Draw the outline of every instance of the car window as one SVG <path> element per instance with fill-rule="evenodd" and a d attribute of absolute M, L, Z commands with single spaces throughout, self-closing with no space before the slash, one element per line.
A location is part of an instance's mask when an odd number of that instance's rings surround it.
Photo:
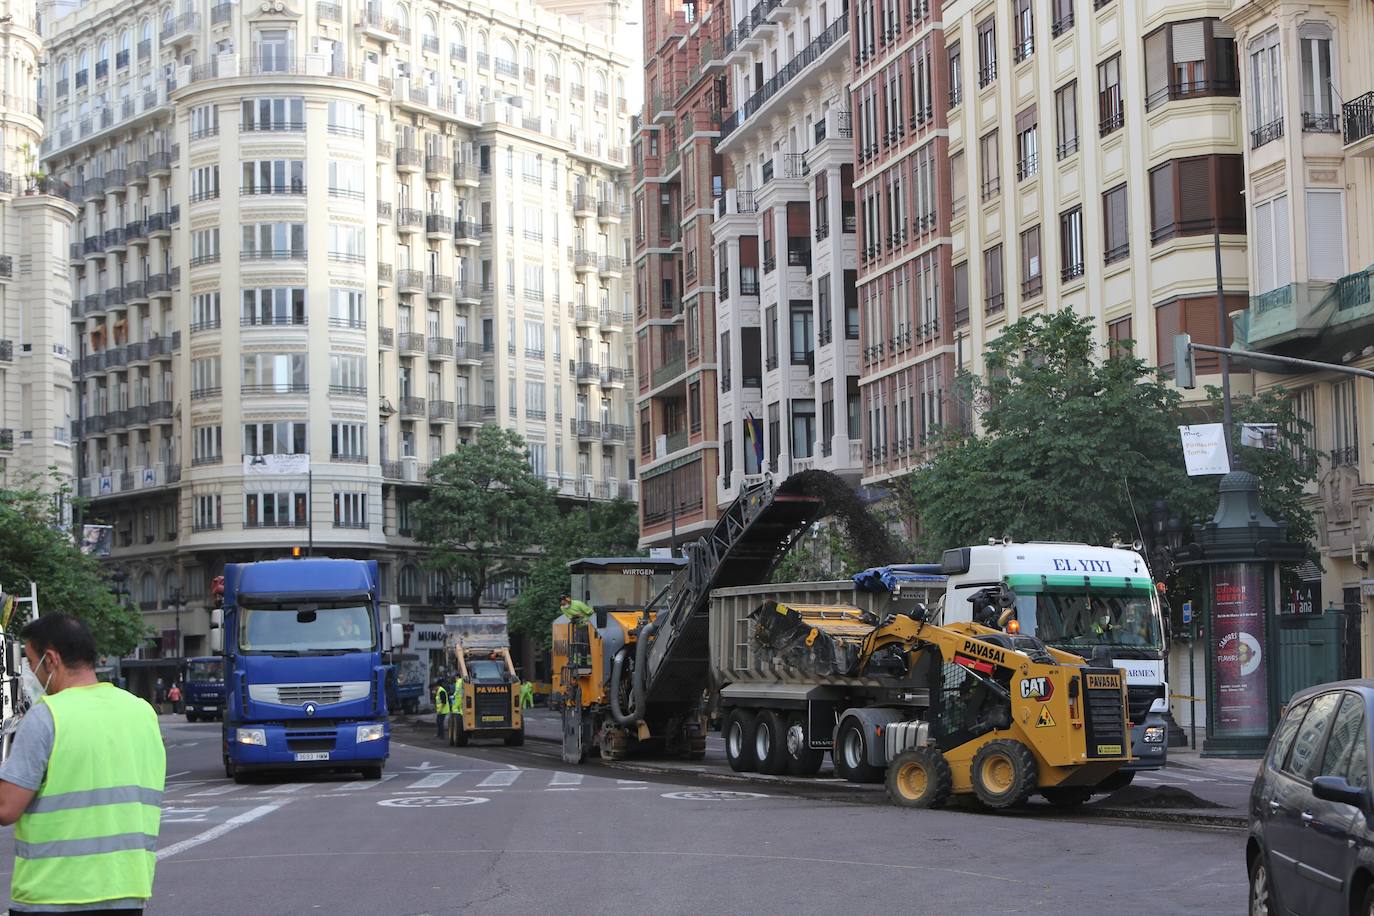
<path fill-rule="evenodd" d="M 1329 725 L 1343 692 L 1335 691 L 1318 696 L 1312 702 L 1300 726 L 1290 755 L 1284 770 L 1299 779 L 1310 781 L 1318 769 L 1320 751 Z"/>
<path fill-rule="evenodd" d="M 1311 702 L 1305 701 L 1297 705 L 1290 707 L 1285 714 L 1273 739 L 1271 745 L 1270 765 L 1277 769 L 1281 769 L 1287 758 L 1294 739 Z"/>
<path fill-rule="evenodd" d="M 1356 736 L 1352 744 L 1352 749 L 1346 777 L 1349 784 L 1357 788 L 1365 788 L 1368 784 L 1368 771 L 1367 748 L 1368 744 L 1367 725 L 1366 721 L 1362 720 L 1358 728 Z"/>
<path fill-rule="evenodd" d="M 1351 761 L 1351 755 L 1358 737 L 1363 734 L 1364 710 L 1364 698 L 1354 693 L 1345 693 L 1331 726 L 1318 775 L 1343 777 L 1347 774 Z"/>

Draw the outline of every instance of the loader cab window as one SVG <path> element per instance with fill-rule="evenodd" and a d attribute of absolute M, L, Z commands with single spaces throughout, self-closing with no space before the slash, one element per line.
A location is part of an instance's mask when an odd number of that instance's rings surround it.
<path fill-rule="evenodd" d="M 644 610 L 654 598 L 662 593 L 676 572 L 671 570 L 655 571 L 651 574 L 618 569 L 610 569 L 577 573 L 572 576 L 573 596 L 598 609 L 623 610 Z M 648 609 L 660 611 L 668 598 L 665 593 L 659 605 Z"/>
<path fill-rule="evenodd" d="M 506 678 L 506 670 L 503 664 L 494 660 L 468 660 L 467 665 L 469 676 L 474 682 L 504 682 Z"/>

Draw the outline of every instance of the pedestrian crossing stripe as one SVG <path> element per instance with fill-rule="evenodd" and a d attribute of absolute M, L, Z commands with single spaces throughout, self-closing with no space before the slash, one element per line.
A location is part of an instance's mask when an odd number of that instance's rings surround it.
<path fill-rule="evenodd" d="M 1036 728 L 1051 728 L 1056 725 L 1047 706 L 1042 706 L 1036 724 Z"/>

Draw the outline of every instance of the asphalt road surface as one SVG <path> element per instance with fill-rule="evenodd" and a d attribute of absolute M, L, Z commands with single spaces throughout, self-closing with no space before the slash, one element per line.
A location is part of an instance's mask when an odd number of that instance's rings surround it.
<path fill-rule="evenodd" d="M 397 727 L 385 776 L 379 783 L 351 776 L 285 775 L 242 787 L 222 777 L 218 725 L 163 721 L 170 766 L 152 914 L 562 914 L 732 914 L 758 916 L 876 912 L 927 913 L 1242 913 L 1246 902 L 1241 833 L 1034 815 L 994 815 L 967 810 L 913 812 L 886 806 L 870 792 L 856 793 L 837 786 L 799 793 L 786 787 L 729 787 L 619 771 L 592 764 L 574 769 L 557 761 L 551 746 L 446 748 L 417 730 Z M 6 882 L 12 863 L 10 829 L 0 838 Z"/>

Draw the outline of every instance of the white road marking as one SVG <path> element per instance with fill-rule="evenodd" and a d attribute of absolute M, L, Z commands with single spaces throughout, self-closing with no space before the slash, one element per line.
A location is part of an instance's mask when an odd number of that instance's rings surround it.
<path fill-rule="evenodd" d="M 180 771 L 176 773 L 166 774 L 165 776 L 165 780 L 170 780 L 180 776 L 186 775 L 192 772 L 188 770 L 186 771 Z"/>
<path fill-rule="evenodd" d="M 356 791 L 362 791 L 376 787 L 382 783 L 395 778 L 397 774 L 393 773 L 387 773 L 377 780 L 363 780 L 346 784 L 340 784 L 334 787 L 335 792 Z"/>
<path fill-rule="evenodd" d="M 206 784 L 210 780 L 198 780 L 194 781 L 185 781 L 173 783 L 165 783 L 164 791 L 169 793 L 177 790 L 194 788 Z"/>
<path fill-rule="evenodd" d="M 216 806 L 195 808 L 164 808 L 162 814 L 161 823 L 202 823 L 206 821 L 206 813 L 216 810 Z"/>
<path fill-rule="evenodd" d="M 618 790 L 624 791 L 637 790 L 645 790 L 649 788 L 648 786 L 644 785 L 638 786 L 617 786 Z"/>
<path fill-rule="evenodd" d="M 617 779 L 616 782 L 619 785 L 644 785 L 645 781 L 640 780 L 622 779 Z"/>
<path fill-rule="evenodd" d="M 306 787 L 307 783 L 291 783 L 280 785 L 264 790 L 264 794 L 292 794 Z"/>
<path fill-rule="evenodd" d="M 443 772 L 433 773 L 422 778 L 413 783 L 410 787 L 412 789 L 421 789 L 438 788 L 453 780 L 460 773 L 456 772 Z"/>
<path fill-rule="evenodd" d="M 477 785 L 480 787 L 487 787 L 510 786 L 519 778 L 523 771 L 519 769 L 494 771 Z"/>
<path fill-rule="evenodd" d="M 286 802 L 285 800 L 279 803 L 260 806 L 237 815 L 222 823 L 217 825 L 202 833 L 159 850 L 155 853 L 158 861 L 162 860 L 216 839 L 239 827 L 265 816 L 283 807 Z"/>
<path fill-rule="evenodd" d="M 191 793 L 191 797 L 214 796 L 227 794 L 237 790 L 242 787 L 238 784 L 231 783 L 223 786 L 218 786 L 214 788 L 194 793 Z"/>
<path fill-rule="evenodd" d="M 556 771 L 549 783 L 549 787 L 564 786 L 577 786 L 581 784 L 585 778 L 584 774 Z"/>

